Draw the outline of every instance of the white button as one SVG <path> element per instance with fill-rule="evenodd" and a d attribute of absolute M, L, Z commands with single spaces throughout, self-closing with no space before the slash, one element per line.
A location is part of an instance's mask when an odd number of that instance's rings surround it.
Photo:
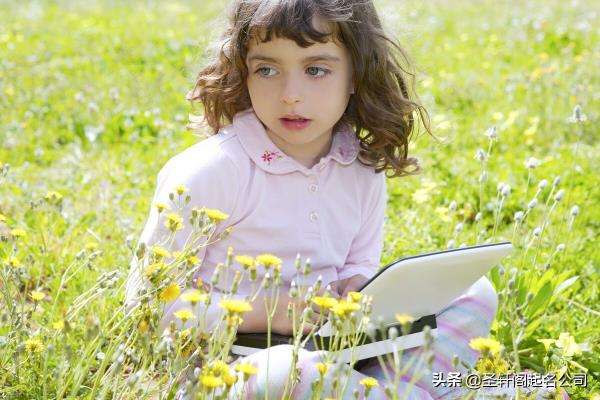
<path fill-rule="evenodd" d="M 318 188 L 318 185 L 316 184 L 310 184 L 308 187 L 309 191 L 314 193 L 317 192 Z"/>
<path fill-rule="evenodd" d="M 312 211 L 311 213 L 310 211 L 309 217 L 310 221 L 315 222 L 318 220 L 318 213 L 314 211 Z"/>

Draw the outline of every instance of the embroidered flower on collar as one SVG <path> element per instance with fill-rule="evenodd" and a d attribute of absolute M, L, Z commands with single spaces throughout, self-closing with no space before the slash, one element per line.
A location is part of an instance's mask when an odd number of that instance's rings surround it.
<path fill-rule="evenodd" d="M 272 160 L 282 158 L 282 155 L 277 151 L 265 150 L 265 151 L 261 157 L 263 161 L 270 165 Z"/>

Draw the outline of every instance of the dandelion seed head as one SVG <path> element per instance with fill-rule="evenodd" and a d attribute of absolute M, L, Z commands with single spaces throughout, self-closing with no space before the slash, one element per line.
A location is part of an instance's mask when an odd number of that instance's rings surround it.
<path fill-rule="evenodd" d="M 582 109 L 580 105 L 576 105 L 573 110 L 572 114 L 567 120 L 568 122 L 573 123 L 582 123 L 586 121 L 587 121 L 587 117 L 584 113 L 583 115 Z"/>
<path fill-rule="evenodd" d="M 482 216 L 481 212 L 478 212 L 475 216 L 475 222 L 479 222 L 480 221 Z"/>
<path fill-rule="evenodd" d="M 483 162 L 487 160 L 487 157 L 485 152 L 480 148 L 478 148 L 474 157 L 477 160 Z"/>
<path fill-rule="evenodd" d="M 534 199 L 529 202 L 528 207 L 530 209 L 534 209 L 538 204 L 538 200 L 534 198 Z"/>
<path fill-rule="evenodd" d="M 447 249 L 451 249 L 455 247 L 455 241 L 456 240 L 453 239 L 449 240 L 446 247 Z"/>
<path fill-rule="evenodd" d="M 493 140 L 497 138 L 497 129 L 495 125 L 493 126 L 492 126 L 486 130 L 485 135 L 488 139 Z"/>
<path fill-rule="evenodd" d="M 526 168 L 531 170 L 537 168 L 540 164 L 541 166 L 541 161 L 538 159 L 534 157 L 531 157 L 525 161 L 525 166 Z"/>
<path fill-rule="evenodd" d="M 503 182 L 499 182 L 497 186 L 497 190 L 500 194 L 501 193 L 504 186 L 504 183 Z"/>
<path fill-rule="evenodd" d="M 539 237 L 541 234 L 541 229 L 540 227 L 536 227 L 533 232 L 533 235 L 537 237 Z"/>
<path fill-rule="evenodd" d="M 558 244 L 556 248 L 556 251 L 560 252 L 565 250 L 565 244 L 561 243 L 562 244 Z"/>
<path fill-rule="evenodd" d="M 562 189 L 558 191 L 555 196 L 554 199 L 556 202 L 560 202 L 564 197 L 565 191 Z"/>
<path fill-rule="evenodd" d="M 458 223 L 455 227 L 455 232 L 457 233 L 461 232 L 463 228 L 463 224 L 462 223 Z"/>
<path fill-rule="evenodd" d="M 448 209 L 451 211 L 455 211 L 457 206 L 457 205 L 456 201 L 452 201 L 449 205 Z"/>
<path fill-rule="evenodd" d="M 553 182 L 553 186 L 555 187 L 559 185 L 561 181 L 561 179 L 562 179 L 560 175 L 556 177 L 555 178 Z"/>
<path fill-rule="evenodd" d="M 502 187 L 501 194 L 504 198 L 505 197 L 510 195 L 511 188 L 510 185 L 507 184 Z"/>
<path fill-rule="evenodd" d="M 481 183 L 487 181 L 487 173 L 486 171 L 482 171 L 482 172 L 479 177 L 479 182 Z"/>
<path fill-rule="evenodd" d="M 579 213 L 579 207 L 576 205 L 575 205 L 571 208 L 570 213 L 570 215 L 573 217 L 577 216 Z"/>
<path fill-rule="evenodd" d="M 517 211 L 515 214 L 515 221 L 520 222 L 523 220 L 523 211 Z"/>
<path fill-rule="evenodd" d="M 539 190 L 544 190 L 549 184 L 548 180 L 544 179 L 543 180 L 539 182 L 538 187 Z"/>

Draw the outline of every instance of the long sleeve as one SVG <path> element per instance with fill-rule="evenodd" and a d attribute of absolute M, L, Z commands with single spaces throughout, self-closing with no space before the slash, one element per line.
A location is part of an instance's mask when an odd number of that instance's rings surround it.
<path fill-rule="evenodd" d="M 383 246 L 383 234 L 384 220 L 386 211 L 387 193 L 385 175 L 379 172 L 374 180 L 375 182 L 372 189 L 367 191 L 367 199 L 364 203 L 364 207 L 362 211 L 361 226 L 353 241 L 347 258 L 343 267 L 338 269 L 338 279 L 346 279 L 356 274 L 360 274 L 368 278 L 372 277 L 378 270 Z"/>
<path fill-rule="evenodd" d="M 176 207 L 169 198 L 169 193 L 175 193 L 174 203 L 178 202 L 176 190 L 177 185 L 183 185 L 190 190 L 181 196 L 181 204 L 185 204 L 184 198 L 188 195 L 192 198 L 190 203 L 184 206 L 182 213 L 184 228 L 176 231 L 173 244 L 167 249 L 170 253 L 182 250 L 186 244 L 192 230 L 188 225 L 192 208 L 216 208 L 231 216 L 237 202 L 238 175 L 236 167 L 227 155 L 210 142 L 195 145 L 168 161 L 158 174 L 156 187 L 147 221 L 143 230 L 138 244 L 144 243 L 148 249 L 169 234 L 169 230 L 165 225 L 165 213 L 175 212 Z M 138 259 L 134 256 L 130 266 L 130 271 L 126 287 L 126 303 L 130 308 L 137 303 L 137 295 L 142 287 L 147 284 L 141 270 Z M 161 324 L 163 328 L 167 326 L 174 312 L 183 306 L 180 298 L 164 306 L 164 315 Z M 231 219 L 227 219 L 217 226 L 213 238 L 217 237 L 228 225 Z M 159 214 L 155 206 L 156 203 L 168 204 L 171 209 Z M 206 251 L 206 247 L 201 247 L 196 256 L 203 261 Z M 184 282 L 180 282 L 183 294 L 185 291 Z"/>

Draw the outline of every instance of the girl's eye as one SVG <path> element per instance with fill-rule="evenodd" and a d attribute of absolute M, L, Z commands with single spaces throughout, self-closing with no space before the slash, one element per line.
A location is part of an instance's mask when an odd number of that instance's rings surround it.
<path fill-rule="evenodd" d="M 261 67 L 259 68 L 254 72 L 257 73 L 261 76 L 265 77 L 268 76 L 272 76 L 270 75 L 265 75 L 260 73 L 261 71 L 266 70 L 272 70 L 272 68 L 268 67 Z"/>
<path fill-rule="evenodd" d="M 331 71 L 327 69 L 319 67 L 308 67 L 307 70 L 308 71 L 314 72 L 315 74 L 309 72 L 309 75 L 318 79 L 326 76 L 331 73 Z M 256 73 L 263 77 L 269 77 L 274 75 L 270 75 L 262 73 L 261 72 L 265 70 L 271 70 L 274 68 L 268 67 L 260 67 L 254 72 Z M 319 73 L 320 72 L 318 71 L 322 71 L 322 75 L 315 75 Z"/>
<path fill-rule="evenodd" d="M 308 70 L 312 69 L 314 71 L 318 72 L 318 70 L 323 71 L 323 74 L 319 76 L 315 75 L 311 75 L 317 78 L 322 78 L 329 74 L 331 71 L 327 69 L 319 67 L 309 67 Z"/>

